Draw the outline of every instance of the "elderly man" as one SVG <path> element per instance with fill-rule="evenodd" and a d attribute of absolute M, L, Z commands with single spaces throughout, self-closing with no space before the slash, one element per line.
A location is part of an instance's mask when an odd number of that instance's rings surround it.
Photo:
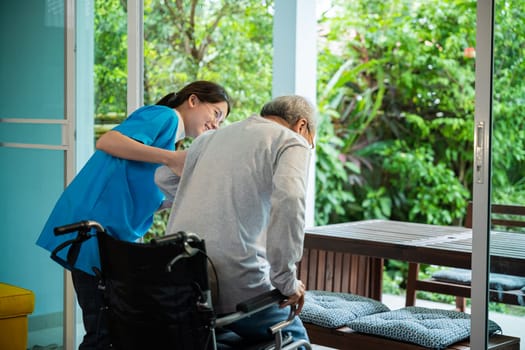
<path fill-rule="evenodd" d="M 296 264 L 300 259 L 303 252 L 305 200 L 309 163 L 316 125 L 313 107 L 304 97 L 294 95 L 278 97 L 264 105 L 260 113 L 220 129 L 207 132 L 194 141 L 188 151 L 184 167 L 169 219 L 167 234 L 183 230 L 196 233 L 206 240 L 207 252 L 217 271 L 218 299 L 214 301 L 214 307 L 219 314 L 233 313 L 238 302 L 276 288 L 288 298 L 285 303 L 233 324 L 229 328 L 243 338 L 257 340 L 271 339 L 266 330 L 270 326 L 287 318 L 288 312 L 285 306 L 297 304 L 299 313 L 304 302 L 305 286 L 296 276 Z M 168 168 L 158 168 L 156 176 L 156 183 L 165 191 L 174 193 L 173 175 Z M 291 333 L 294 340 L 309 339 L 300 319 L 296 317 L 294 323 L 285 330 Z"/>

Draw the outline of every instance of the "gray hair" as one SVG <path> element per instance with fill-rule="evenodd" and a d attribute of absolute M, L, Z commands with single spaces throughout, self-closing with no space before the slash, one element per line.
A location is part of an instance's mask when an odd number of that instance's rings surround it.
<path fill-rule="evenodd" d="M 293 125 L 301 118 L 306 118 L 311 135 L 315 135 L 316 129 L 316 123 L 315 110 L 312 104 L 304 97 L 297 95 L 289 95 L 287 96 L 280 96 L 265 104 L 262 108 L 260 114 L 262 117 L 274 115 L 281 118 L 291 125 Z"/>

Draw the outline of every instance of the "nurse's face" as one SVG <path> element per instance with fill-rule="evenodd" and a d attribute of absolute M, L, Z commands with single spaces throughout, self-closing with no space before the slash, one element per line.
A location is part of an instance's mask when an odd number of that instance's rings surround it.
<path fill-rule="evenodd" d="M 200 101 L 197 96 L 192 96 L 193 100 L 191 103 L 192 107 L 188 116 L 184 122 L 185 124 L 185 132 L 187 136 L 196 137 L 208 130 L 217 129 L 224 120 L 227 114 L 228 104 L 224 101 L 215 103 L 211 103 Z"/>

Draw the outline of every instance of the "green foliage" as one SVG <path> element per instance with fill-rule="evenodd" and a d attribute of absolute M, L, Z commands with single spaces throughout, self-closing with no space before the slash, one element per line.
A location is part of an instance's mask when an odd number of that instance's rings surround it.
<path fill-rule="evenodd" d="M 525 113 L 525 86 L 523 82 L 525 78 L 525 63 L 524 59 L 525 47 L 525 40 L 523 34 L 525 30 L 525 15 L 522 10 L 524 5 L 517 0 L 496 3 L 495 12 L 495 17 L 494 76 L 493 103 L 493 147 L 494 153 L 492 158 L 493 170 L 492 174 L 493 202 L 498 203 L 524 203 L 525 167 L 525 121 L 523 117 Z"/>
<path fill-rule="evenodd" d="M 400 295 L 402 294 L 402 290 L 400 287 L 401 282 L 402 284 L 403 279 L 401 275 L 399 274 L 392 275 L 385 272 L 383 274 L 383 288 L 382 292 L 386 294 L 396 295 Z"/>
<path fill-rule="evenodd" d="M 223 85 L 233 98 L 233 110 L 226 123 L 244 118 L 259 111 L 263 103 L 271 98 L 273 2 L 256 0 L 224 0 L 211 2 L 202 0 L 146 0 L 144 6 L 144 77 L 145 104 L 152 104 L 169 92 L 176 91 L 189 82 L 202 79 L 214 81 Z M 95 37 L 96 114 L 101 115 L 114 112 L 121 114 L 126 112 L 127 54 L 127 25 L 125 1 L 117 0 L 96 0 Z"/>
<path fill-rule="evenodd" d="M 228 118 L 228 122 L 241 119 L 260 110 L 262 104 L 270 98 L 271 91 L 272 37 L 272 2 L 252 0 L 225 0 L 209 2 L 201 0 L 169 1 L 148 0 L 145 8 L 145 103 L 153 103 L 168 92 L 176 90 L 188 82 L 199 79 L 211 80 L 224 85 L 234 100 L 232 115 Z"/>
<path fill-rule="evenodd" d="M 320 120 L 318 128 L 318 134 L 316 150 L 317 159 L 316 170 L 316 190 L 317 194 L 316 203 L 316 221 L 324 223 L 331 221 L 337 215 L 344 216 L 348 205 L 356 201 L 350 189 L 346 184 L 351 181 L 352 174 L 358 174 L 360 170 L 352 163 L 344 159 L 338 158 L 340 154 L 338 150 L 342 145 L 342 140 L 334 136 L 334 127 L 330 120 Z M 319 193 L 329 193 L 329 196 L 319 196 Z"/>
<path fill-rule="evenodd" d="M 464 49 L 474 45 L 475 33 L 475 1 L 431 1 L 420 7 L 418 1 L 374 1 L 338 2 L 338 16 L 324 19 L 321 23 L 331 29 L 327 33 L 337 33 L 337 37 L 328 34 L 319 59 L 320 71 L 324 73 L 319 79 L 320 111 L 324 119 L 330 120 L 333 128 L 320 128 L 318 145 L 326 138 L 330 140 L 331 152 L 318 153 L 317 175 L 324 179 L 343 183 L 318 186 L 316 196 L 317 224 L 368 218 L 388 218 L 440 224 L 458 223 L 464 214 L 467 201 L 470 197 L 472 158 L 472 128 L 474 92 L 474 62 L 464 57 Z M 329 207 L 338 208 L 333 213 L 327 213 Z M 319 174 L 327 170 L 332 173 L 323 176 Z M 354 167 L 345 167 L 350 162 Z M 336 176 L 331 172 L 338 169 Z"/>
<path fill-rule="evenodd" d="M 106 0 L 95 0 L 95 15 L 94 19 L 95 33 L 95 63 L 94 67 L 95 79 L 95 115 L 115 112 L 125 113 L 127 93 L 126 87 L 127 81 L 127 17 L 126 13 L 118 0 L 104 1 Z"/>
<path fill-rule="evenodd" d="M 476 0 L 419 1 L 399 0 L 389 1 L 332 1 L 337 11 L 319 20 L 325 36 L 321 37 L 319 59 L 319 108 L 324 127 L 319 129 L 317 166 L 316 223 L 322 224 L 367 218 L 388 218 L 438 224 L 461 224 L 467 202 L 471 197 L 473 172 L 474 60 L 470 54 L 475 47 Z M 495 12 L 497 28 L 495 43 L 493 161 L 492 181 L 494 202 L 523 203 L 525 176 L 525 119 L 517 117 L 524 114 L 525 65 L 523 60 L 525 24 L 518 0 L 502 2 Z"/>
<path fill-rule="evenodd" d="M 397 288 L 402 289 L 406 289 L 406 282 L 405 277 L 408 271 L 408 266 L 405 262 L 397 260 L 392 260 L 390 259 L 385 261 L 385 265 L 386 267 L 383 273 L 383 277 L 387 277 L 387 281 L 391 281 L 397 283 Z M 392 289 L 394 287 L 388 287 L 388 289 Z M 398 294 L 400 293 L 395 293 Z"/>
<path fill-rule="evenodd" d="M 145 235 L 143 239 L 145 242 L 149 242 L 151 239 L 163 236 L 170 233 L 166 232 L 167 226 L 170 210 L 166 209 L 155 213 L 153 223 L 149 231 Z"/>
<path fill-rule="evenodd" d="M 393 202 L 398 203 L 397 208 L 402 208 L 402 212 L 408 213 L 408 218 L 398 217 L 395 213 L 391 217 L 395 219 L 408 219 L 408 221 L 421 221 L 433 224 L 453 224 L 453 219 L 462 217 L 465 213 L 464 202 L 469 195 L 468 191 L 458 180 L 453 171 L 443 163 L 435 163 L 434 152 L 429 145 L 421 145 L 416 149 L 411 149 L 404 140 L 396 140 L 380 154 L 383 158 L 383 170 L 393 191 L 388 192 Z"/>

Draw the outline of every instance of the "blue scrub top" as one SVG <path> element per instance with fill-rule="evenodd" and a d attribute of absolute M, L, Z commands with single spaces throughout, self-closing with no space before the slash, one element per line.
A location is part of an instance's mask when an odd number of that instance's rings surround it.
<path fill-rule="evenodd" d="M 69 224 L 84 220 L 93 220 L 101 223 L 109 234 L 124 241 L 132 242 L 144 235 L 152 224 L 154 214 L 163 200 L 163 195 L 154 182 L 154 174 L 158 164 L 126 160 L 112 156 L 102 151 L 96 151 L 59 198 L 36 243 L 51 252 L 60 244 L 76 237 L 76 232 L 55 237 L 53 230 L 55 227 Z M 144 144 L 168 150 L 174 150 L 178 119 L 174 110 L 168 107 L 155 105 L 141 107 L 134 112 L 123 122 L 113 129 Z M 94 276 L 93 267 L 101 268 L 96 236 L 83 243 L 77 260 L 74 267 Z M 66 262 L 68 248 L 62 250 L 57 256 L 65 261 L 57 261 L 65 267 L 69 268 Z"/>

